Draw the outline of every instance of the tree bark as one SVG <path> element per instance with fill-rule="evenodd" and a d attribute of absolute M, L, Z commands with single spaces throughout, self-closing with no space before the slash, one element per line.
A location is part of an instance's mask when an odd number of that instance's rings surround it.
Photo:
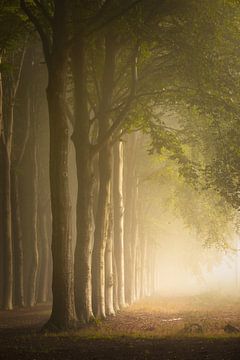
<path fill-rule="evenodd" d="M 116 262 L 118 283 L 118 303 L 121 309 L 126 306 L 125 301 L 125 288 L 124 265 L 124 223 L 123 225 L 124 217 L 123 192 L 123 144 L 119 140 L 114 146 L 114 163 L 113 186 L 113 191 L 114 213 L 114 249 Z"/>
<path fill-rule="evenodd" d="M 52 290 L 53 296 L 53 303 L 51 316 L 45 327 L 49 329 L 55 328 L 60 329 L 67 329 L 75 327 L 76 320 L 74 300 L 73 275 L 72 223 L 71 206 L 69 188 L 69 173 L 68 158 L 70 137 L 68 120 L 65 111 L 67 71 L 68 67 L 69 50 L 67 46 L 68 36 L 68 1 L 64 0 L 60 2 L 55 2 L 52 54 L 48 65 L 49 75 L 47 91 L 47 96 L 49 112 L 50 132 L 50 182 L 51 198 L 52 220 L 52 246 L 53 268 Z"/>
<path fill-rule="evenodd" d="M 147 253 L 146 255 L 147 247 L 147 240 L 144 232 L 141 232 L 142 237 L 141 238 L 141 278 L 140 283 L 141 281 L 140 297 L 142 298 L 146 296 L 147 294 L 146 289 L 147 291 L 147 273 L 146 260 Z"/>
<path fill-rule="evenodd" d="M 93 304 L 94 314 L 99 318 L 105 318 L 106 314 L 105 309 L 105 265 L 104 260 L 107 237 L 108 217 L 108 204 L 111 188 L 110 188 L 112 172 L 112 151 L 111 138 L 109 138 L 99 154 L 99 192 L 97 212 L 96 217 L 94 238 L 93 259 L 92 268 L 93 266 Z M 115 61 L 116 51 L 116 47 L 113 34 L 110 32 L 106 35 L 105 42 L 105 60 L 102 84 L 102 99 L 99 110 L 99 129 L 98 142 L 100 143 L 104 136 L 111 126 L 111 121 L 109 115 L 109 111 L 111 107 L 111 103 L 114 84 Z"/>
<path fill-rule="evenodd" d="M 38 298 L 38 302 L 42 303 L 46 303 L 49 299 L 48 294 L 48 287 L 49 265 L 49 257 L 50 253 L 49 244 L 48 234 L 47 223 L 47 216 L 46 209 L 42 208 L 41 214 L 39 218 L 40 223 L 41 249 L 41 261 L 40 268 L 39 285 Z"/>
<path fill-rule="evenodd" d="M 3 167 L 2 171 L 3 185 L 3 200 L 2 204 L 3 208 L 2 210 L 3 220 L 3 251 L 4 255 L 3 260 L 3 308 L 10 311 L 13 307 L 13 253 L 12 230 L 12 226 L 11 195 L 11 162 L 12 144 L 13 122 L 13 114 L 15 95 L 13 80 L 7 76 L 4 80 L 4 117 L 2 142 L 2 151 Z"/>
<path fill-rule="evenodd" d="M 2 135 L 3 125 L 3 95 L 2 78 L 2 74 L 0 70 L 0 139 Z M 2 55 L 0 52 L 0 67 L 2 63 Z"/>
<path fill-rule="evenodd" d="M 39 260 L 38 241 L 38 173 L 37 150 L 37 142 L 36 131 L 37 123 L 36 125 L 37 118 L 36 120 L 37 113 L 35 103 L 35 95 L 34 92 L 29 100 L 31 105 L 30 108 L 30 116 L 32 124 L 32 129 L 30 138 L 31 160 L 32 173 L 31 186 L 31 191 L 32 195 L 31 200 L 31 216 L 30 220 L 31 236 L 31 240 L 30 244 L 31 248 L 31 258 L 29 272 L 28 282 L 27 305 L 32 307 L 36 304 L 37 298 L 37 277 Z"/>
<path fill-rule="evenodd" d="M 2 173 L 0 173 L 0 308 L 2 307 L 3 301 L 3 230 L 2 232 L 3 224 L 3 184 Z M 2 159 L 3 150 L 2 146 L 3 146 L 3 99 L 2 78 L 2 75 L 0 70 L 0 167 L 2 170 L 3 157 Z M 0 65 L 2 60 L 2 55 L 0 52 Z"/>
<path fill-rule="evenodd" d="M 76 326 L 76 318 L 74 301 L 73 268 L 72 229 L 72 213 L 69 189 L 69 169 L 68 158 L 70 137 L 68 120 L 66 114 L 66 86 L 68 71 L 69 47 L 69 36 L 70 32 L 69 23 L 69 11 L 70 9 L 68 0 L 54 1 L 54 13 L 51 22 L 51 33 L 47 32 L 26 2 L 22 0 L 20 2 L 22 8 L 34 25 L 40 36 L 42 43 L 45 58 L 48 70 L 48 77 L 47 96 L 49 116 L 50 132 L 50 184 L 52 219 L 52 247 L 53 269 L 52 285 L 53 303 L 51 316 L 48 322 L 45 326 L 46 329 L 68 329 Z"/>
<path fill-rule="evenodd" d="M 77 211 L 77 235 L 75 253 L 75 262 L 74 266 L 75 282 L 75 302 L 78 319 L 83 322 L 88 322 L 93 318 L 92 305 L 92 282 L 91 267 L 94 225 L 93 210 L 93 194 L 94 186 L 93 163 L 93 159 L 89 137 L 90 125 L 90 120 L 88 110 L 87 90 L 86 86 L 87 82 L 86 75 L 86 45 L 83 37 L 80 32 L 75 40 L 72 53 L 73 73 L 75 96 L 74 106 L 75 114 L 75 125 L 73 139 L 76 151 L 76 160 L 78 184 Z"/>
<path fill-rule="evenodd" d="M 135 277 L 134 273 L 135 261 L 135 232 L 136 220 L 135 215 L 136 207 L 135 209 L 136 195 L 136 171 L 135 173 L 136 165 L 136 154 L 137 136 L 134 132 L 134 134 L 129 135 L 126 144 L 125 159 L 125 179 L 124 206 L 125 210 L 124 217 L 124 243 L 125 265 L 125 296 L 127 304 L 132 304 L 134 300 L 134 289 Z"/>
<path fill-rule="evenodd" d="M 119 302 L 118 291 L 118 281 L 117 268 L 115 256 L 115 252 L 113 250 L 113 281 L 114 285 L 113 290 L 113 304 L 115 312 L 115 313 L 120 310 Z"/>
<path fill-rule="evenodd" d="M 15 292 L 14 301 L 16 306 L 23 307 L 24 305 L 24 288 L 23 257 L 23 239 L 21 219 L 20 210 L 19 187 L 18 179 L 18 175 L 15 169 L 12 169 L 11 174 L 11 188 L 12 192 L 11 196 L 12 202 L 12 207 L 13 237 L 14 259 L 14 279 L 15 284 L 14 288 Z"/>
<path fill-rule="evenodd" d="M 108 210 L 109 214 L 108 215 L 109 219 L 108 220 L 107 237 L 107 241 L 105 253 L 105 282 L 106 286 L 105 291 L 105 301 L 106 315 L 115 315 L 113 297 L 113 287 L 114 283 L 113 274 L 113 216 L 112 209 L 111 198 L 109 199 Z"/>

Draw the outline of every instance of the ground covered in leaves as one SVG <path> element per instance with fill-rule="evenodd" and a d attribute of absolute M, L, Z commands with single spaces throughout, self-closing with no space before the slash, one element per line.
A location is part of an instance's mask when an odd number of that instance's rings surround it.
<path fill-rule="evenodd" d="M 81 360 L 108 359 L 124 359 L 128 360 L 149 359 L 173 360 L 204 359 L 225 360 L 240 359 L 240 305 L 240 298 L 233 298 L 216 294 L 207 294 L 199 296 L 170 298 L 165 297 L 149 298 L 125 309 L 115 316 L 102 322 L 98 321 L 88 326 L 83 326 L 77 331 L 71 333 L 43 334 L 39 332 L 42 326 L 49 316 L 51 307 L 45 305 L 38 306 L 33 309 L 21 309 L 8 312 L 0 311 L 0 359 L 23 359 L 40 360 L 77 359 Z"/>

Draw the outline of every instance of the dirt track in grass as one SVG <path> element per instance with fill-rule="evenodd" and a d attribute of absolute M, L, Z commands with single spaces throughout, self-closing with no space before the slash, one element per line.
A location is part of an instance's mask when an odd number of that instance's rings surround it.
<path fill-rule="evenodd" d="M 223 297 L 215 294 L 212 296 L 208 295 L 200 296 L 169 298 L 163 297 L 147 299 L 123 310 L 115 316 L 102 322 L 97 322 L 88 326 L 83 326 L 77 331 L 71 333 L 43 334 L 38 333 L 41 327 L 48 318 L 50 313 L 50 306 L 40 305 L 32 309 L 15 310 L 10 312 L 0 311 L 0 359 L 29 359 L 33 360 L 44 359 L 77 359 L 81 360 L 106 359 L 124 359 L 128 360 L 151 359 L 171 360 L 176 359 L 186 360 L 191 359 L 208 359 L 225 360 L 240 359 L 240 333 L 226 333 L 223 328 L 228 324 L 236 328 L 240 328 L 240 298 Z"/>

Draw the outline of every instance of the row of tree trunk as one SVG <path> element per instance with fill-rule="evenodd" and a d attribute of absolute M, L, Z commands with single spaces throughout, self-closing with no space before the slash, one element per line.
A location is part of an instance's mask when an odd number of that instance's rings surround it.
<path fill-rule="evenodd" d="M 36 68 L 35 57 L 35 50 L 31 47 L 27 49 L 23 47 L 10 55 L 5 55 L 4 61 L 8 61 L 11 67 L 10 71 L 3 74 L 0 80 L 1 130 L 1 165 L 0 180 L 1 184 L 0 203 L 1 226 L 0 231 L 1 268 L 0 275 L 1 282 L 0 291 L 0 304 L 3 309 L 11 310 L 14 306 L 23 307 L 24 305 L 33 306 L 39 301 L 50 301 L 51 295 L 49 277 L 51 271 L 49 231 L 49 208 L 42 211 L 42 202 L 40 198 L 38 169 L 39 165 L 37 133 L 40 113 L 39 92 L 39 72 Z"/>
<path fill-rule="evenodd" d="M 36 27 L 41 38 L 48 74 L 47 99 L 49 118 L 50 140 L 49 172 L 50 178 L 50 196 L 52 223 L 52 312 L 46 328 L 71 329 L 78 321 L 89 322 L 93 317 L 100 318 L 113 314 L 119 309 L 145 295 L 145 288 L 151 289 L 147 272 L 147 245 L 140 237 L 138 213 L 138 184 L 136 172 L 136 159 L 137 137 L 133 135 L 129 137 L 123 161 L 123 143 L 116 141 L 113 157 L 114 137 L 118 136 L 130 108 L 131 101 L 135 91 L 137 78 L 137 60 L 134 52 L 131 76 L 131 87 L 128 99 L 116 116 L 112 116 L 113 106 L 112 98 L 116 95 L 116 77 L 117 65 L 116 61 L 120 42 L 117 33 L 110 27 L 103 35 L 100 46 L 103 51 L 100 85 L 100 95 L 98 103 L 97 122 L 94 123 L 89 111 L 88 62 L 88 40 L 82 25 L 80 2 L 73 2 L 77 8 L 70 14 L 70 8 L 67 0 L 55 3 L 53 18 L 51 22 L 51 34 L 46 33 L 25 1 L 21 1 L 22 8 Z M 11 169 L 12 132 L 14 101 L 10 101 L 10 114 L 4 118 L 4 125 L 1 137 L 2 143 L 3 178 L 2 207 L 3 231 L 2 240 L 4 257 L 3 272 L 3 307 L 10 310 L 13 305 L 13 290 L 15 279 L 13 275 L 13 257 L 17 252 L 13 252 L 12 218 Z M 46 278 L 43 268 L 45 263 L 39 258 L 38 233 L 41 234 L 41 254 L 47 258 L 44 240 L 46 224 L 43 218 L 38 232 L 38 208 L 43 211 L 42 216 L 49 216 L 37 197 L 38 177 L 38 170 L 35 120 L 36 106 L 34 97 L 28 106 L 31 114 L 31 155 L 32 161 L 31 192 L 32 210 L 29 222 L 32 230 L 28 249 L 29 271 L 27 291 L 25 296 L 29 305 L 33 306 L 36 301 L 37 281 L 40 285 L 39 293 L 47 286 L 42 284 Z M 69 151 L 72 139 L 75 147 L 77 180 L 78 181 L 76 219 L 76 245 L 73 240 L 73 211 L 70 190 L 70 182 L 71 172 L 69 160 Z M 68 96 L 69 74 L 71 72 L 74 87 L 73 98 L 73 133 L 72 135 L 68 112 Z M 71 18 L 74 30 L 73 39 L 69 38 L 69 22 Z M 97 136 L 94 136 L 93 126 L 97 127 Z M 14 84 L 14 98 L 18 89 Z M 2 100 L 9 99 L 4 94 Z M 39 264 L 41 264 L 39 277 Z"/>

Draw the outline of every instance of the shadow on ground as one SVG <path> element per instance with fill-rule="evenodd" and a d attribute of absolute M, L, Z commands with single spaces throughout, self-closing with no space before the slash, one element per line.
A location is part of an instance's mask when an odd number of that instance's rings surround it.
<path fill-rule="evenodd" d="M 8 312 L 0 311 L 0 359 L 23 359 L 40 360 L 77 359 L 81 360 L 108 359 L 123 359 L 130 360 L 153 359 L 170 360 L 175 359 L 184 360 L 193 359 L 231 360 L 240 359 L 240 335 L 236 333 L 226 333 L 223 328 L 228 324 L 238 329 L 240 325 L 240 300 L 206 295 L 193 297 L 165 298 L 147 299 L 121 311 L 116 317 L 110 318 L 103 322 L 97 322 L 88 326 L 84 326 L 75 333 L 40 334 L 41 327 L 48 318 L 50 313 L 50 305 L 37 306 L 33 309 L 25 309 Z"/>

